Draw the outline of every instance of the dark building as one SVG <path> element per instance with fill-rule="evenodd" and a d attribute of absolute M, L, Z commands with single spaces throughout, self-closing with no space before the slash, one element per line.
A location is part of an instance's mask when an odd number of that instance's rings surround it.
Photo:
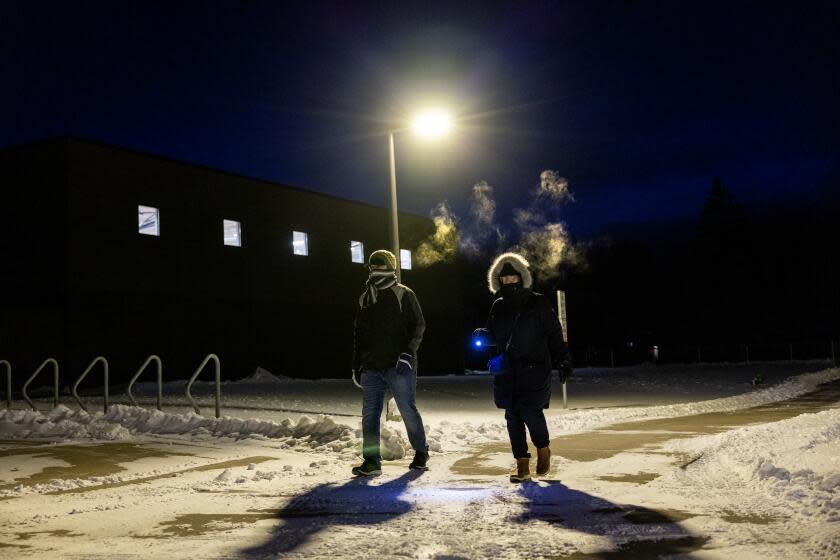
<path fill-rule="evenodd" d="M 96 355 L 108 357 L 113 382 L 126 381 L 150 353 L 163 358 L 165 379 L 188 377 L 208 352 L 220 355 L 223 379 L 247 376 L 259 365 L 275 373 L 306 378 L 350 376 L 353 315 L 367 273 L 358 260 L 387 245 L 387 210 L 372 206 L 177 161 L 65 137 L 0 151 L 0 358 L 13 362 L 16 389 L 45 357 L 57 357 L 62 367 L 62 384 L 70 383 Z M 421 373 L 457 372 L 462 368 L 461 316 L 456 265 L 439 264 L 429 268 L 403 270 L 403 281 L 417 292 L 429 325 L 420 356 Z M 410 251 L 435 229 L 430 219 L 400 214 L 401 245 Z"/>

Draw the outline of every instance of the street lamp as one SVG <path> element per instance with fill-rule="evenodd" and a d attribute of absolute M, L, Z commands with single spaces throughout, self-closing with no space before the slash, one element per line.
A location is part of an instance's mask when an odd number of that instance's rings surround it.
<path fill-rule="evenodd" d="M 395 131 L 389 131 L 390 177 L 390 208 L 391 222 L 390 226 L 392 251 L 397 261 L 396 273 L 398 281 L 401 281 L 401 260 L 399 240 L 396 179 L 394 139 Z M 419 136 L 426 138 L 438 138 L 448 134 L 453 125 L 452 121 L 449 115 L 443 111 L 436 110 L 423 113 L 417 116 L 412 123 L 412 129 Z"/>
<path fill-rule="evenodd" d="M 450 117 L 446 112 L 439 111 L 430 111 L 419 115 L 413 120 L 412 127 L 414 132 L 420 136 L 427 138 L 437 138 L 448 134 L 452 127 L 452 122 Z"/>

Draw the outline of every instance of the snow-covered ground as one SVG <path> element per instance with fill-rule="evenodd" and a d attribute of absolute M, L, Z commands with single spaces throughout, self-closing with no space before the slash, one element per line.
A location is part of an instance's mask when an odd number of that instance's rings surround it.
<path fill-rule="evenodd" d="M 840 370 L 816 363 L 737 366 L 677 366 L 579 370 L 569 385 L 569 409 L 562 409 L 559 388 L 548 415 L 556 460 L 547 478 L 524 486 L 511 485 L 504 474 L 512 462 L 501 412 L 492 406 L 487 375 L 420 378 L 417 397 L 433 449 L 432 470 L 421 475 L 405 470 L 410 454 L 401 422 L 383 423 L 384 475 L 373 480 L 353 480 L 348 475 L 360 448 L 360 392 L 348 380 L 315 382 L 276 378 L 265 372 L 223 386 L 224 414 L 220 419 L 193 414 L 178 397 L 184 384 L 167 384 L 165 412 L 116 404 L 106 413 L 89 414 L 63 404 L 53 411 L 0 410 L 0 556 L 101 557 L 313 558 L 340 557 L 478 558 L 603 557 L 611 551 L 626 557 L 757 558 L 840 558 Z M 148 404 L 155 387 L 143 384 L 134 391 Z M 211 387 L 205 383 L 192 393 L 210 395 Z M 758 372 L 766 379 L 763 386 L 750 385 Z"/>

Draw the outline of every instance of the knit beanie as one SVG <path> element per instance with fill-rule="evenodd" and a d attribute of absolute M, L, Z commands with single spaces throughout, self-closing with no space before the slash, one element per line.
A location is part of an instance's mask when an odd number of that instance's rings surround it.
<path fill-rule="evenodd" d="M 508 276 L 521 276 L 520 272 L 509 262 L 506 262 L 502 268 L 499 273 L 499 277 Z"/>
<path fill-rule="evenodd" d="M 385 265 L 390 270 L 396 270 L 396 258 L 394 254 L 389 251 L 382 249 L 370 253 L 369 260 L 369 265 Z"/>

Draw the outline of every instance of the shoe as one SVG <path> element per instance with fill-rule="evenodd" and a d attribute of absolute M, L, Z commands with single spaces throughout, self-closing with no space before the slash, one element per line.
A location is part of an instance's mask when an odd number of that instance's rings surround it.
<path fill-rule="evenodd" d="M 530 458 L 526 457 L 527 458 L 517 458 L 517 468 L 515 472 L 511 473 L 510 477 L 510 481 L 515 483 L 524 481 L 531 480 L 530 468 L 529 467 Z"/>
<path fill-rule="evenodd" d="M 414 458 L 409 466 L 409 469 L 420 470 L 425 471 L 429 469 L 427 463 L 429 456 L 428 452 L 416 451 Z"/>
<path fill-rule="evenodd" d="M 365 459 L 362 465 L 353 468 L 352 473 L 357 476 L 376 476 L 382 473 L 380 461 L 372 459 Z"/>
<path fill-rule="evenodd" d="M 537 460 L 536 473 L 538 476 L 542 476 L 548 474 L 550 467 L 551 452 L 549 446 L 537 449 L 538 455 Z"/>

